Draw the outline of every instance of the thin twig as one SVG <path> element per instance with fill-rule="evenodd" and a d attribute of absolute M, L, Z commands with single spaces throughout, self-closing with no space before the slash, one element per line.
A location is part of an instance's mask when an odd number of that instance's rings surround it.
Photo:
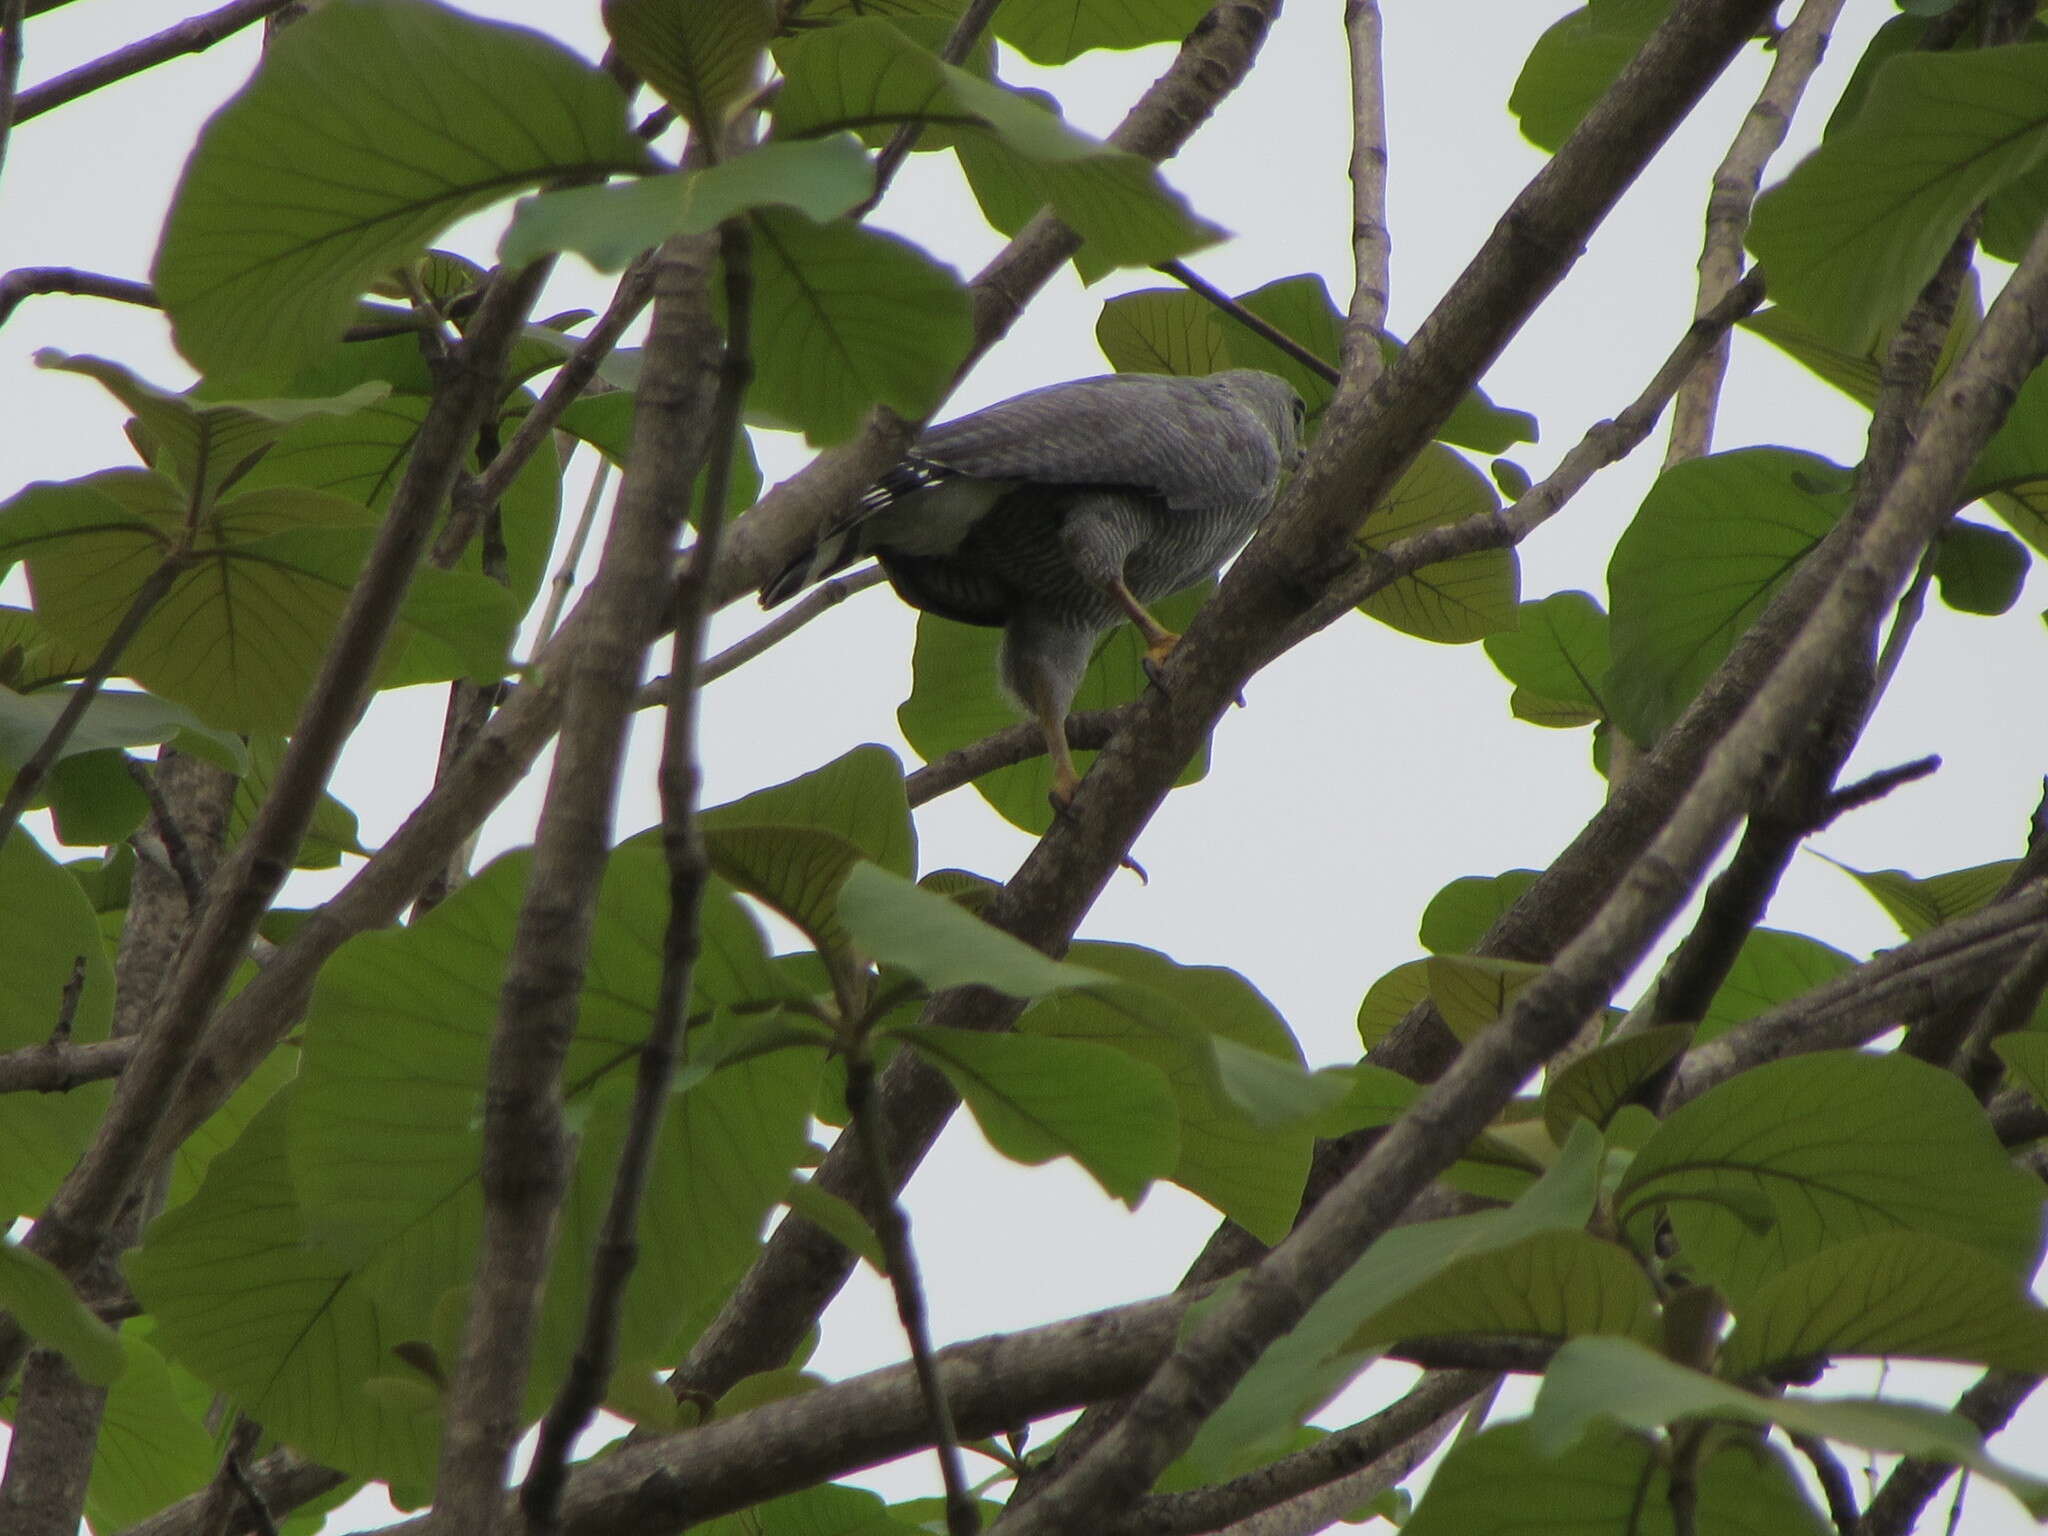
<path fill-rule="evenodd" d="M 1156 264 L 1155 269 L 1179 282 L 1223 313 L 1281 350 L 1294 360 L 1329 383 L 1336 384 L 1339 376 L 1337 369 L 1305 347 L 1294 338 L 1254 313 L 1230 296 L 1198 276 L 1178 259 Z"/>
<path fill-rule="evenodd" d="M 83 954 L 74 958 L 71 971 L 60 993 L 59 1009 L 46 1045 L 60 1048 L 70 1043 L 72 1032 L 86 979 L 86 963 Z"/>
<path fill-rule="evenodd" d="M 96 297 L 149 308 L 160 308 L 154 289 L 148 284 L 68 267 L 25 267 L 12 270 L 0 277 L 0 325 L 4 325 L 17 307 L 29 297 L 50 294 Z"/>
<path fill-rule="evenodd" d="M 1743 241 L 1763 171 L 1784 140 L 1807 86 L 1825 51 L 1830 32 L 1844 0 L 1806 0 L 1791 23 L 1778 36 L 1765 84 L 1742 122 L 1711 182 L 1695 312 L 1708 313 L 1735 283 L 1741 269 Z M 1729 356 L 1729 341 L 1724 333 L 1677 395 L 1665 462 L 1667 467 L 1710 451 L 1718 399 Z"/>
<path fill-rule="evenodd" d="M 1905 785 L 1930 776 L 1942 766 L 1942 758 L 1931 754 L 1907 763 L 1875 772 L 1828 795 L 1821 808 L 1821 815 L 1814 830 L 1820 830 L 1846 814 L 1883 798 Z"/>
<path fill-rule="evenodd" d="M 1379 339 L 1386 327 L 1390 298 L 1391 248 L 1386 199 L 1389 161 L 1383 63 L 1383 23 L 1376 0 L 1348 0 L 1344 19 L 1350 66 L 1352 121 L 1352 147 L 1349 170 L 1352 187 L 1352 240 L 1354 280 L 1342 347 L 1344 371 L 1360 388 L 1370 384 L 1381 366 Z"/>
<path fill-rule="evenodd" d="M 17 95 L 24 53 L 25 0 L 0 0 L 0 169 L 4 169 L 11 127 L 19 118 L 17 110 L 20 100 Z"/>
<path fill-rule="evenodd" d="M 553 636 L 574 585 L 579 567 L 612 471 L 610 458 L 600 454 L 578 519 L 561 563 L 550 584 L 549 599 L 538 627 L 534 647 L 536 652 L 544 649 Z"/>
<path fill-rule="evenodd" d="M 710 597 L 725 519 L 724 509 L 753 366 L 750 342 L 753 285 L 747 224 L 733 218 L 720 230 L 726 329 L 698 537 L 677 587 L 668 706 L 659 781 L 670 900 L 656 1002 L 637 1065 L 634 1098 L 595 1255 L 583 1331 L 567 1377 L 542 1421 L 536 1450 L 520 1496 L 529 1531 L 557 1530 L 569 1453 L 601 1403 L 616 1364 L 618 1329 L 628 1283 L 635 1266 L 640 1211 L 680 1052 L 701 943 L 699 914 L 710 868 L 697 813 L 701 776 L 697 761 L 697 667 L 709 618 Z"/>
<path fill-rule="evenodd" d="M 214 11 L 187 18 L 162 31 L 122 47 L 22 92 L 15 103 L 14 122 L 23 122 L 105 86 L 186 53 L 199 52 L 293 2 L 289 0 L 236 0 Z"/>
<path fill-rule="evenodd" d="M 156 776 L 149 766 L 133 758 L 124 757 L 129 776 L 149 801 L 155 834 L 163 848 L 165 861 L 184 892 L 188 913 L 196 913 L 205 893 L 205 876 L 199 868 L 178 817 L 163 793 Z"/>
<path fill-rule="evenodd" d="M 1831 1518 L 1840 1536 L 1856 1536 L 1861 1517 L 1853 1480 L 1847 1469 L 1824 1439 L 1812 1435 L 1787 1431 L 1791 1442 L 1807 1459 L 1824 1494 Z"/>
<path fill-rule="evenodd" d="M 187 568 L 183 556 L 168 553 L 144 582 L 37 748 L 17 773 L 0 809 L 0 846 L 4 844 L 63 753 L 67 744 L 131 641 Z"/>
<path fill-rule="evenodd" d="M 1907 1457 L 1896 1465 L 1870 1500 L 1857 1531 L 1857 1536 L 1906 1536 L 1913 1530 L 1923 1509 L 1956 1470 L 1952 1464 Z M 2041 1377 L 1994 1370 L 1986 1373 L 1959 1397 L 1953 1410 L 1977 1428 L 1987 1438 L 2006 1426 L 2021 1404 L 2040 1385 Z"/>
<path fill-rule="evenodd" d="M 845 1093 L 849 1119 L 847 1130 L 861 1156 L 870 1183 L 872 1223 L 887 1263 L 889 1282 L 929 1418 L 933 1448 L 938 1460 L 944 1489 L 948 1536 L 977 1536 L 981 1528 L 978 1508 L 964 1473 L 958 1432 L 935 1358 L 921 1277 L 911 1240 L 908 1217 L 898 1199 L 875 1100 L 873 1067 L 861 1042 L 845 1058 Z"/>
<path fill-rule="evenodd" d="M 1887 690 L 1901 664 L 1906 647 L 1924 612 L 1925 599 L 1930 587 L 1938 557 L 1937 546 L 1930 546 L 1913 580 L 1896 605 L 1893 622 L 1875 669 L 1875 693 L 1880 695 Z"/>
<path fill-rule="evenodd" d="M 821 582 L 752 633 L 704 661 L 698 670 L 699 686 L 723 677 L 771 648 L 850 596 L 882 583 L 887 576 L 879 565 L 873 565 Z M 649 708 L 662 704 L 669 679 L 664 674 L 643 684 L 636 698 L 636 708 Z"/>

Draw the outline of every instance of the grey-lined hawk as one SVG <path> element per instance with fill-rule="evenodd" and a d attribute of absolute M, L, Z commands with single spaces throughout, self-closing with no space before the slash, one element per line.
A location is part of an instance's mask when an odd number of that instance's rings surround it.
<path fill-rule="evenodd" d="M 1064 738 L 1066 716 L 1099 636 L 1127 616 L 1145 636 L 1149 665 L 1161 663 L 1177 639 L 1145 607 L 1210 575 L 1247 539 L 1274 504 L 1282 478 L 1301 458 L 1305 407 L 1293 388 L 1278 377 L 1251 369 L 1195 378 L 1123 373 L 1046 386 L 926 431 L 907 456 L 760 590 L 765 608 L 873 554 L 900 596 L 917 608 L 970 624 L 1003 628 L 999 670 L 1005 690 L 1039 723 L 1054 765 L 1054 801 L 1065 805 L 1079 781 Z"/>

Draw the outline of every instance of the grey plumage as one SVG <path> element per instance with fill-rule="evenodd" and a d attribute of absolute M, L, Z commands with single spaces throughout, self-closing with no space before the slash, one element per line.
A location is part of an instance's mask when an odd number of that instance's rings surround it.
<path fill-rule="evenodd" d="M 1077 781 L 1064 744 L 1064 720 L 1098 637 L 1125 616 L 1140 626 L 1156 663 L 1176 640 L 1144 608 L 1212 573 L 1254 532 L 1301 453 L 1303 406 L 1291 385 L 1263 371 L 1234 370 L 1199 378 L 1126 373 L 1047 386 L 929 430 L 907 456 L 761 589 L 762 604 L 772 605 L 871 554 L 879 559 L 899 595 L 914 606 L 963 622 L 1004 628 L 1000 667 L 1005 688 L 1041 722 L 1056 767 L 1055 798 L 1064 802 Z"/>

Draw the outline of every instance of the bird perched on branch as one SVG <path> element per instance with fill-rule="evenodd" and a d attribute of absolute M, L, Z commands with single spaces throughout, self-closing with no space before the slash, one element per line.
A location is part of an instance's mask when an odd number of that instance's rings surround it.
<path fill-rule="evenodd" d="M 1145 636 L 1148 672 L 1157 670 L 1177 640 L 1145 607 L 1216 572 L 1272 508 L 1283 477 L 1301 457 L 1305 406 L 1293 388 L 1275 375 L 1240 368 L 1203 377 L 1125 374 L 1075 380 L 1032 391 L 927 431 L 906 456 L 760 590 L 761 604 L 769 607 L 872 554 L 878 558 L 898 594 L 913 606 L 960 622 L 1003 628 L 999 673 L 1006 692 L 1040 724 L 1054 768 L 1053 802 L 1064 807 L 1079 782 L 1064 735 L 1066 718 L 1099 636 L 1127 617 Z"/>

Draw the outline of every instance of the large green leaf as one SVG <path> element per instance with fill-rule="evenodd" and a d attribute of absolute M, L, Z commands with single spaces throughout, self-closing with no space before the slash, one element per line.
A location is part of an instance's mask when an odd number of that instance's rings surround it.
<path fill-rule="evenodd" d="M 1600 1137 L 1581 1126 L 1545 1176 L 1508 1209 L 1398 1227 L 1386 1232 L 1312 1307 L 1296 1327 L 1270 1347 L 1240 1382 L 1222 1408 L 1205 1422 L 1183 1459 L 1184 1465 L 1215 1478 L 1256 1461 L 1262 1447 L 1292 1432 L 1362 1367 L 1370 1353 L 1356 1338 L 1359 1327 L 1384 1309 L 1430 1284 L 1459 1261 L 1502 1250 L 1540 1232 L 1582 1229 L 1593 1210 L 1600 1160 Z"/>
<path fill-rule="evenodd" d="M 1084 241 L 1083 272 L 1093 276 L 1111 266 L 1156 263 L 1213 244 L 1223 232 L 1194 216 L 1150 162 L 1074 131 L 1039 103 L 1043 98 L 1011 91 L 938 59 L 889 22 L 869 18 L 800 34 L 777 49 L 785 78 L 773 107 L 775 133 L 782 138 L 806 137 L 889 122 L 921 123 L 944 129 L 958 145 L 971 182 L 997 227 L 1011 234 L 1040 204 L 1048 204 Z M 991 183 L 1002 183 L 1003 193 L 991 199 Z"/>
<path fill-rule="evenodd" d="M 1679 463 L 1661 474 L 1616 547 L 1609 569 L 1613 663 L 1603 693 L 1617 723 L 1640 744 L 1649 745 L 1679 714 L 1807 553 L 1830 531 L 1846 506 L 1847 472 L 1819 457 L 1784 449 L 1759 447 Z"/>
<path fill-rule="evenodd" d="M 368 856 L 358 837 L 359 827 L 355 813 L 331 794 L 322 793 L 293 862 L 296 869 L 325 869 L 337 867 L 344 855 Z M 231 805 L 228 832 L 230 843 L 241 838 L 268 794 L 285 753 L 286 739 L 276 736 L 257 736 L 249 739 L 250 767 L 238 780 Z"/>
<path fill-rule="evenodd" d="M 1969 1244 L 2020 1275 L 2030 1274 L 2038 1255 L 2042 1215 L 2038 1184 L 2010 1163 L 1977 1102 L 1955 1077 L 1911 1058 L 1827 1051 L 1755 1067 L 1677 1110 L 1638 1153 L 1615 1192 L 1616 1214 L 1641 1251 L 1649 1251 L 1659 1217 L 1669 1218 L 1684 1269 L 1719 1286 L 1740 1311 L 1744 1303 L 1791 1266 L 1845 1241 L 1900 1228 Z M 1772 1218 L 1761 1229 L 1750 1220 L 1759 1201 Z"/>
<path fill-rule="evenodd" d="M 1418 936 L 1425 948 L 1435 955 L 1471 953 L 1498 919 L 1506 913 L 1539 877 L 1539 871 L 1513 868 L 1495 877 L 1467 876 L 1450 881 L 1431 898 L 1421 917 Z"/>
<path fill-rule="evenodd" d="M 431 1486 L 438 1428 L 432 1402 L 410 1403 L 366 1387 L 378 1379 L 406 1373 L 389 1351 L 409 1337 L 375 1301 L 363 1271 L 310 1239 L 285 1157 L 290 1091 L 276 1096 L 233 1146 L 216 1158 L 198 1195 L 159 1218 L 123 1263 L 131 1285 L 157 1324 L 151 1342 L 298 1450 L 330 1465 L 423 1488 Z"/>
<path fill-rule="evenodd" d="M 1404 963 L 1383 974 L 1370 985 L 1361 999 L 1355 1020 L 1362 1046 L 1368 1051 L 1386 1038 L 1415 1006 L 1429 998 L 1427 960 L 1419 959 Z"/>
<path fill-rule="evenodd" d="M 842 222 L 817 225 L 797 213 L 763 209 L 753 214 L 754 340 L 756 375 L 748 397 L 749 409 L 764 423 L 802 431 L 812 443 L 836 442 L 853 434 L 869 408 L 878 403 L 916 420 L 934 411 L 970 343 L 971 325 L 967 296 L 956 275 L 904 240 Z"/>
<path fill-rule="evenodd" d="M 1769 271 L 1773 296 L 1827 338 L 1855 352 L 1865 349 L 1914 302 L 1973 209 L 2041 162 L 2048 145 L 2048 43 L 1959 52 L 1900 54 L 1879 68 L 1862 111 L 1758 202 L 1749 232 L 1749 245 Z"/>
<path fill-rule="evenodd" d="M 1449 1030 L 1462 1042 L 1469 1042 L 1504 1015 L 1517 996 L 1544 973 L 1545 966 L 1502 958 L 1457 954 L 1431 956 L 1425 964 L 1430 995 Z"/>
<path fill-rule="evenodd" d="M 1588 6 L 1569 13 L 1542 34 L 1526 60 L 1507 103 L 1527 139 L 1553 153 L 1636 54 L 1670 7 L 1670 0 L 1595 0 Z"/>
<path fill-rule="evenodd" d="M 1230 1042 L 1265 1060 L 1301 1071 L 1301 1048 L 1271 1005 L 1245 978 L 1222 968 L 1182 966 L 1153 950 L 1122 944 L 1080 943 L 1070 953 L 1074 962 L 1129 984 L 1121 988 L 1058 993 L 1040 1000 L 1018 1021 L 1017 1032 L 1115 1047 L 1163 1073 L 1176 1101 L 1180 1128 L 1178 1157 L 1168 1176 L 1269 1244 L 1285 1236 L 1298 1210 L 1314 1141 L 1307 1127 L 1271 1128 L 1256 1124 L 1220 1083 L 1212 1052 L 1216 1043 Z"/>
<path fill-rule="evenodd" d="M 1656 1294 L 1638 1262 L 1621 1247 L 1579 1231 L 1558 1229 L 1535 1232 L 1505 1247 L 1467 1255 L 1446 1266 L 1423 1285 L 1361 1322 L 1351 1341 L 1360 1346 L 1414 1339 L 1478 1334 L 1563 1339 L 1586 1334 L 1619 1334 L 1655 1345 L 1661 1336 Z"/>
<path fill-rule="evenodd" d="M 1061 65 L 1092 49 L 1130 49 L 1154 43 L 1180 41 L 1210 12 L 1209 0 L 1010 0 L 997 11 L 993 25 L 998 36 L 1040 65 Z"/>
<path fill-rule="evenodd" d="M 699 1536 L 918 1536 L 929 1528 L 892 1519 L 881 1497 L 867 1490 L 832 1483 L 771 1499 L 742 1511 L 710 1520 L 694 1527 Z"/>
<path fill-rule="evenodd" d="M 1898 1231 L 1876 1234 L 1832 1247 L 1778 1275 L 1745 1304 L 1721 1352 L 1719 1372 L 1732 1377 L 1770 1374 L 1828 1357 L 1856 1355 L 1956 1361 L 2035 1374 L 2048 1373 L 2048 1312 L 2031 1299 L 2021 1278 L 1974 1248 L 1922 1233 Z"/>
<path fill-rule="evenodd" d="M 928 762 L 1017 723 L 1020 713 L 999 690 L 997 660 L 1001 631 L 992 628 L 964 625 L 926 612 L 919 617 L 913 658 L 911 692 L 896 714 L 905 739 Z M 1078 689 L 1073 706 L 1076 711 L 1106 708 L 1127 702 L 1147 688 L 1143 641 L 1133 626 L 1120 625 L 1102 641 Z M 1050 760 L 1042 755 L 982 775 L 974 781 L 975 788 L 1002 817 L 1036 837 L 1049 830 L 1054 816 L 1048 798 L 1053 778 Z M 1182 631 L 1214 586 L 1206 582 L 1151 606 L 1156 617 L 1170 630 Z M 1176 784 L 1196 783 L 1207 770 L 1206 748 L 1183 771 Z M 1074 762 L 1084 774 L 1094 753 L 1075 751 Z"/>
<path fill-rule="evenodd" d="M 64 1013 L 64 993 L 78 967 L 84 982 L 70 1020 L 70 1038 L 78 1044 L 106 1039 L 112 1022 L 114 975 L 92 906 L 78 882 L 31 838 L 17 832 L 0 845 L 0 928 L 0 972 L 7 980 L 0 998 L 0 1052 L 48 1042 Z M 111 1083 L 84 1084 L 65 1093 L 17 1093 L 6 1096 L 0 1118 L 0 1221 L 39 1211 L 94 1136 L 110 1095 Z"/>
<path fill-rule="evenodd" d="M 1607 616 L 1588 593 L 1570 590 L 1520 604 L 1518 623 L 1512 628 L 1486 635 L 1483 648 L 1499 671 L 1516 686 L 1511 706 L 1516 717 L 1543 726 L 1562 728 L 1594 723 L 1606 718 L 1609 710 L 1600 692 L 1611 664 Z"/>
<path fill-rule="evenodd" d="M 575 251 L 603 273 L 619 271 L 641 253 L 674 235 L 704 233 L 741 210 L 774 206 L 792 208 L 821 223 L 837 217 L 864 200 L 873 190 L 873 169 L 866 151 L 852 135 L 836 134 L 815 141 L 763 144 L 719 165 L 603 185 L 549 191 L 521 200 L 498 251 L 503 262 L 516 267 L 552 251 Z"/>
<path fill-rule="evenodd" d="M 904 791 L 901 763 L 886 747 L 867 745 L 855 748 L 814 771 L 698 813 L 706 829 L 772 824 L 812 827 L 835 834 L 856 846 L 865 858 L 906 879 L 916 874 L 917 842 Z"/>
<path fill-rule="evenodd" d="M 846 875 L 838 893 L 839 916 L 868 957 L 910 971 L 934 991 L 954 986 L 983 985 L 1017 998 L 1034 998 L 1065 989 L 1103 985 L 1109 978 L 1076 963 L 1059 961 L 979 919 L 955 903 L 865 861 Z"/>
<path fill-rule="evenodd" d="M 1609 1421 L 1640 1431 L 1688 1420 L 1713 1419 L 1769 1425 L 1878 1451 L 1960 1464 L 2009 1488 L 2039 1518 L 2048 1517 L 2048 1485 L 1995 1462 L 1984 1453 L 1980 1433 L 1959 1415 L 1904 1402 L 1759 1395 L 1684 1367 L 1631 1340 L 1611 1336 L 1575 1339 L 1560 1350 L 1546 1374 L 1529 1422 L 1536 1445 L 1553 1455 L 1570 1450 L 1594 1424 Z"/>
<path fill-rule="evenodd" d="M 1780 1006 L 1854 968 L 1856 961 L 1848 954 L 1807 936 L 1768 928 L 1756 928 L 1744 940 L 1741 949 L 1699 1023 L 1698 1040 L 1708 1040 L 1736 1024 Z"/>
<path fill-rule="evenodd" d="M 1953 519 L 1939 532 L 1934 547 L 1934 574 L 1938 592 L 1946 605 L 1960 612 L 1994 616 L 2007 612 L 2019 598 L 2031 562 L 2025 546 L 2009 533 L 1963 519 Z"/>
<path fill-rule="evenodd" d="M 1529 1421 L 1500 1423 L 1454 1445 L 1403 1528 L 1404 1536 L 1562 1536 L 1676 1536 L 1668 1448 L 1606 1425 L 1594 1428 L 1572 1449 L 1556 1455 L 1540 1445 Z M 1693 1474 L 1691 1531 L 1698 1536 L 1834 1536 L 1835 1529 L 1804 1493 L 1799 1476 L 1781 1453 L 1758 1437 L 1708 1439 Z"/>
<path fill-rule="evenodd" d="M 1361 611 L 1417 638 L 1449 644 L 1468 643 L 1514 627 L 1518 618 L 1519 564 L 1515 550 L 1503 547 L 1455 557 L 1400 578 L 1358 605 Z M 1423 531 L 1499 511 L 1500 502 L 1489 480 L 1456 452 L 1438 443 L 1428 444 L 1364 524 L 1355 541 L 1363 551 L 1379 551 Z"/>
<path fill-rule="evenodd" d="M 323 492 L 281 487 L 240 492 L 219 501 L 189 547 L 182 494 L 168 479 L 148 471 L 110 471 L 65 484 L 32 485 L 0 510 L 0 560 L 26 557 L 37 616 L 64 643 L 95 652 L 116 631 L 154 570 L 181 545 L 189 548 L 185 567 L 130 640 L 117 669 L 189 708 L 209 724 L 233 730 L 290 730 L 375 536 L 362 507 Z M 516 617 L 514 599 L 493 582 L 463 573 L 427 570 L 417 575 L 398 631 L 419 676 L 500 675 Z"/>
<path fill-rule="evenodd" d="M 38 1344 L 60 1352 L 78 1376 L 95 1385 L 107 1385 L 121 1376 L 127 1364 L 119 1337 L 84 1304 L 64 1275 L 48 1262 L 0 1234 L 0 1304 Z"/>
<path fill-rule="evenodd" d="M 323 971 L 307 1013 L 304 1060 L 292 1125 L 294 1171 L 317 1231 L 345 1255 L 366 1255 L 475 1180 L 480 1130 L 477 1109 L 491 1029 L 531 857 L 523 852 L 497 860 L 406 930 L 365 934 L 344 945 Z M 564 1080 L 572 1100 L 622 1071 L 629 1079 L 658 984 L 667 904 L 665 862 L 653 847 L 616 850 L 606 872 Z M 729 893 L 713 888 L 703 908 L 702 951 L 693 975 L 692 1009 L 773 998 L 779 994 L 758 929 Z"/>
<path fill-rule="evenodd" d="M 304 420 L 347 418 L 389 394 L 389 385 L 368 381 L 330 399 L 298 399 L 210 403 L 150 385 L 116 362 L 89 356 L 68 356 L 51 348 L 36 353 L 37 366 L 77 373 L 95 379 L 133 412 L 140 426 L 153 465 L 202 503 L 218 494 L 224 481 L 251 467 L 253 458 L 273 448 L 292 426 Z"/>
<path fill-rule="evenodd" d="M 622 61 L 673 105 L 700 137 L 715 140 L 729 111 L 757 87 L 767 47 L 778 24 L 773 0 L 606 0 L 601 11 Z"/>
<path fill-rule="evenodd" d="M 1109 1194 L 1135 1208 L 1155 1179 L 1170 1176 L 1178 1157 L 1178 1115 L 1173 1092 L 1158 1068 L 1114 1047 L 1044 1035 L 992 1034 L 913 1023 L 890 1030 L 946 1075 L 968 1106 L 991 1145 L 1010 1158 L 1033 1165 L 1067 1155 L 1082 1165 Z"/>
<path fill-rule="evenodd" d="M 90 702 L 63 748 L 63 757 L 166 743 L 240 773 L 249 762 L 243 742 L 234 734 L 207 728 L 185 707 L 150 694 L 120 689 L 101 689 Z M 0 688 L 0 763 L 17 768 L 36 750 L 70 700 L 76 689 L 63 687 L 16 695 Z"/>
<path fill-rule="evenodd" d="M 1919 938 L 1942 924 L 1975 911 L 1990 902 L 2009 880 L 2018 861 L 2002 860 L 1922 878 L 1897 869 L 1862 871 L 1836 861 L 1836 866 L 1858 882 L 1882 906 L 1908 939 Z"/>
<path fill-rule="evenodd" d="M 178 1383 L 160 1354 L 138 1335 L 132 1323 L 119 1340 L 127 1365 L 106 1398 L 87 1493 L 86 1514 L 95 1531 L 125 1531 L 176 1501 L 207 1486 L 219 1462 L 210 1436 L 179 1390 Z"/>
<path fill-rule="evenodd" d="M 1544 1124 L 1554 1140 L 1562 1141 L 1575 1120 L 1583 1118 L 1604 1130 L 1611 1117 L 1630 1101 L 1636 1089 L 1684 1051 L 1695 1034 L 1691 1025 L 1677 1024 L 1650 1028 L 1613 1040 L 1583 1054 L 1549 1078 L 1543 1096 Z"/>
<path fill-rule="evenodd" d="M 538 33 L 471 17 L 425 0 L 333 0 L 279 35 L 252 81 L 208 121 L 178 187 L 152 274 L 180 350 L 210 379 L 279 386 L 333 345 L 351 317 L 357 297 L 377 274 L 411 260 L 455 220 L 516 190 L 552 179 L 642 169 L 650 163 L 646 147 L 629 131 L 621 95 L 611 78 Z"/>

